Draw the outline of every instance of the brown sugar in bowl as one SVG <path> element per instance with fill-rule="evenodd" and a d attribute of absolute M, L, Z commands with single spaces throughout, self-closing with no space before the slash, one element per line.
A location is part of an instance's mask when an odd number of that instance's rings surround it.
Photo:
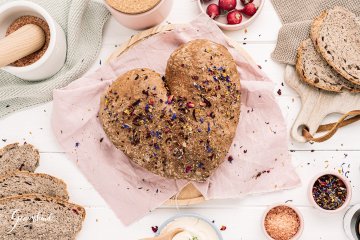
<path fill-rule="evenodd" d="M 304 225 L 304 221 L 301 213 L 294 207 L 288 204 L 279 204 L 272 206 L 266 210 L 263 217 L 262 226 L 263 230 L 267 238 L 271 240 L 294 240 L 299 239 L 303 231 Z"/>
<path fill-rule="evenodd" d="M 106 0 L 105 5 L 111 13 L 116 20 L 122 25 L 128 28 L 139 30 L 150 28 L 155 26 L 159 24 L 165 20 L 169 14 L 173 5 L 174 0 Z"/>
<path fill-rule="evenodd" d="M 160 0 L 106 0 L 106 3 L 118 11 L 127 14 L 138 14 L 146 12 L 152 9 L 156 6 L 162 1 Z"/>
<path fill-rule="evenodd" d="M 29 65 L 30 65 L 39 60 L 45 53 L 49 45 L 50 39 L 50 29 L 46 21 L 40 18 L 35 16 L 26 15 L 18 18 L 13 22 L 11 24 L 8 28 L 5 35 L 6 36 L 16 31 L 20 28 L 28 24 L 34 24 L 40 27 L 44 32 L 46 37 L 44 46 L 39 50 L 12 63 L 11 66 L 19 67 L 23 67 Z"/>

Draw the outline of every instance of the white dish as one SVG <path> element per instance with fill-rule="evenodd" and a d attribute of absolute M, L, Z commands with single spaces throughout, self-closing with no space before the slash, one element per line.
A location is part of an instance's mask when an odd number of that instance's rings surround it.
<path fill-rule="evenodd" d="M 35 3 L 27 1 L 13 1 L 0 6 L 0 37 L 4 37 L 7 29 L 13 21 L 22 16 L 29 15 L 39 17 L 46 21 L 50 29 L 50 43 L 45 53 L 39 60 L 32 64 L 27 66 L 21 67 L 8 66 L 1 68 L 4 70 L 22 79 L 30 81 L 36 81 L 45 79 L 50 77 L 57 73 L 63 66 L 66 58 L 67 45 L 64 31 L 56 21 L 51 17 L 47 11 Z"/>
<path fill-rule="evenodd" d="M 226 17 L 222 16 L 214 20 L 215 22 L 221 29 L 229 31 L 234 31 L 246 28 L 247 27 L 255 21 L 255 20 L 259 15 L 262 10 L 265 3 L 265 0 L 254 0 L 254 2 L 253 2 L 258 9 L 256 13 L 251 17 L 248 17 L 243 14 L 242 15 L 243 19 L 241 23 L 239 24 L 232 25 L 228 24 L 227 23 Z M 203 2 L 203 0 L 196 0 L 198 1 L 198 5 L 201 11 L 205 14 L 206 14 L 206 9 L 208 5 L 213 3 L 218 4 L 218 0 L 212 0 L 206 3 Z M 244 7 L 241 2 L 240 0 L 237 0 L 237 5 L 236 9 L 240 10 Z"/>
<path fill-rule="evenodd" d="M 159 229 L 159 234 L 173 230 L 177 228 L 184 229 L 184 232 L 177 234 L 172 240 L 186 240 L 191 239 L 194 237 L 198 237 L 195 239 L 202 240 L 221 240 L 223 239 L 218 229 L 209 221 L 203 217 L 195 214 L 180 214 L 176 216 L 169 219 L 164 223 L 163 223 Z"/>
<path fill-rule="evenodd" d="M 105 1 L 104 2 L 105 5 L 115 19 L 122 25 L 128 28 L 137 30 L 141 30 L 150 28 L 155 26 L 163 22 L 170 13 L 173 5 L 173 0 L 161 0 L 159 4 L 152 9 L 146 12 L 139 14 L 128 14 L 118 11 L 112 7 Z"/>
<path fill-rule="evenodd" d="M 359 231 L 359 222 L 358 222 L 360 218 L 360 204 L 356 204 L 347 211 L 345 215 L 343 220 L 343 224 L 344 230 L 349 240 L 355 240 L 359 239 L 358 236 L 360 236 L 360 234 L 357 234 L 357 231 Z"/>

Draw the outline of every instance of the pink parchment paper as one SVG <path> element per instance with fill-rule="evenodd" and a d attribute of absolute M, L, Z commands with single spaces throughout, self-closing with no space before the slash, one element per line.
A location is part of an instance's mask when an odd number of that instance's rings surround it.
<path fill-rule="evenodd" d="M 207 199 L 217 199 L 240 198 L 250 194 L 268 192 L 292 188 L 301 183 L 292 165 L 287 146 L 287 134 L 285 122 L 273 95 L 274 84 L 267 77 L 257 66 L 247 61 L 245 57 L 228 45 L 223 34 L 213 22 L 206 16 L 201 16 L 189 25 L 180 27 L 174 31 L 158 34 L 141 42 L 126 52 L 118 59 L 79 79 L 62 89 L 54 91 L 54 105 L 52 121 L 54 131 L 58 140 L 67 153 L 68 157 L 74 161 L 85 176 L 105 200 L 124 224 L 128 225 L 141 218 L 150 211 L 158 207 L 182 189 L 188 182 L 183 180 L 179 181 L 165 179 L 155 175 L 134 164 L 119 150 L 114 147 L 105 134 L 99 121 L 98 116 L 100 97 L 107 87 L 120 75 L 131 69 L 147 67 L 163 74 L 170 54 L 180 45 L 194 39 L 208 39 L 221 44 L 227 47 L 236 61 L 241 78 L 242 92 L 242 103 L 240 121 L 234 141 L 224 162 L 206 183 L 193 183 Z"/>

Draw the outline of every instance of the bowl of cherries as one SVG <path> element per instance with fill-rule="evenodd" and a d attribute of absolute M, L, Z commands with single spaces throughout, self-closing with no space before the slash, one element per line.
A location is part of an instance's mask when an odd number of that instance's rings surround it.
<path fill-rule="evenodd" d="M 218 26 L 222 29 L 231 31 L 238 30 L 248 27 L 255 19 L 259 14 L 264 6 L 265 0 L 198 0 L 199 6 L 202 12 L 206 14 L 215 21 Z"/>

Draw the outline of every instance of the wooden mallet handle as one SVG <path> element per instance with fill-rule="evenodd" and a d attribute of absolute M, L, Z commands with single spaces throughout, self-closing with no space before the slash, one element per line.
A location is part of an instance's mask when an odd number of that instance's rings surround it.
<path fill-rule="evenodd" d="M 184 231 L 183 229 L 177 228 L 171 231 L 160 235 L 156 237 L 141 239 L 144 240 L 170 240 L 174 238 L 174 236 L 175 236 L 179 233 Z"/>
<path fill-rule="evenodd" d="M 16 31 L 10 34 L 4 38 L 0 40 L 0 67 L 5 66 L 33 53 L 42 48 L 45 43 L 45 34 L 43 30 L 38 26 L 33 24 L 29 24 L 20 28 Z"/>

